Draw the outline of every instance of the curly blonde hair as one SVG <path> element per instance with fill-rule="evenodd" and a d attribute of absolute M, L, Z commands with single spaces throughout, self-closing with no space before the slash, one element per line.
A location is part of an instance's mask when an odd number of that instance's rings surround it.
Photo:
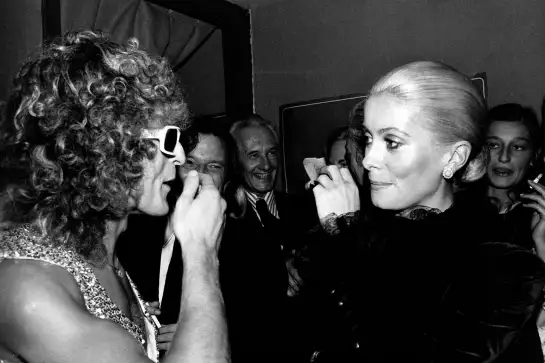
<path fill-rule="evenodd" d="M 96 261 L 105 256 L 105 247 L 102 242 L 107 221 L 123 218 L 129 211 L 128 200 L 131 192 L 136 191 L 143 174 L 142 161 L 146 158 L 152 159 L 156 151 L 153 142 L 140 138 L 141 132 L 152 121 L 186 127 L 189 119 L 189 113 L 180 88 L 170 67 L 165 59 L 152 57 L 138 48 L 138 40 L 132 39 L 124 44 L 115 43 L 102 33 L 86 31 L 67 33 L 64 37 L 46 46 L 40 54 L 24 64 L 15 79 L 12 94 L 2 114 L 0 162 L 3 172 L 16 177 L 2 183 L 7 184 L 10 197 L 8 217 L 14 222 L 33 222 L 56 243 L 72 248 L 85 257 Z"/>

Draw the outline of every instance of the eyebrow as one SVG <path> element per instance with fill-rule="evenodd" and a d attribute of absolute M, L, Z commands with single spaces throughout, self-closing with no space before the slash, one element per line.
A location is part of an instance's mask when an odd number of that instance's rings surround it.
<path fill-rule="evenodd" d="M 224 165 L 226 164 L 225 161 L 217 160 L 212 160 L 208 161 L 208 164 L 214 163 Z"/>
<path fill-rule="evenodd" d="M 262 147 L 252 148 L 248 148 L 244 147 L 245 153 L 248 154 L 254 152 L 259 152 L 263 150 L 263 148 Z M 279 146 L 278 145 L 274 145 L 264 151 L 267 152 L 273 150 L 278 150 Z"/>
<path fill-rule="evenodd" d="M 516 137 L 511 140 L 513 141 L 524 141 L 530 143 L 531 143 L 531 140 L 529 138 L 523 137 Z M 499 140 L 503 140 L 503 139 L 497 136 L 487 136 L 486 138 L 487 140 L 492 139 Z"/>
<path fill-rule="evenodd" d="M 206 160 L 206 163 L 220 163 L 222 164 L 226 162 L 218 159 L 213 159 L 211 160 Z M 188 155 L 187 158 L 188 159 L 201 161 L 203 160 L 194 156 Z"/>
<path fill-rule="evenodd" d="M 411 136 L 407 133 L 397 128 L 393 127 L 389 127 L 385 128 L 379 129 L 379 134 L 389 133 L 390 132 L 396 132 L 405 135 L 406 137 L 410 137 Z"/>

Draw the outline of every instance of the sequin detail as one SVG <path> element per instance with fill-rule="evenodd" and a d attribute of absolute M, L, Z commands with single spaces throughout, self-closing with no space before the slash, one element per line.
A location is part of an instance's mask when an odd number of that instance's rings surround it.
<path fill-rule="evenodd" d="M 28 226 L 23 226 L 5 231 L 0 234 L 0 263 L 5 259 L 17 259 L 40 260 L 64 268 L 74 277 L 84 298 L 87 310 L 97 318 L 110 320 L 121 326 L 135 338 L 145 350 L 146 344 L 145 335 L 141 328 L 127 317 L 110 298 L 94 273 L 93 268 L 75 252 L 62 246 L 53 247 L 49 245 L 50 241 L 47 237 L 43 237 L 36 233 Z"/>

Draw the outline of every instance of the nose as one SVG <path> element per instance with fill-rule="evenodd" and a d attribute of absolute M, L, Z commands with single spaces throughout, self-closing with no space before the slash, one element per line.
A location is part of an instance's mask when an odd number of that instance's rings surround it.
<path fill-rule="evenodd" d="M 177 142 L 174 152 L 175 155 L 168 159 L 175 165 L 182 165 L 185 163 L 186 159 L 185 153 L 183 148 L 181 144 Z"/>
<path fill-rule="evenodd" d="M 380 162 L 379 164 L 380 158 L 376 149 L 377 148 L 372 146 L 374 145 L 372 144 L 366 148 L 364 154 L 362 162 L 362 166 L 367 170 L 369 171 L 374 168 L 378 168 L 380 164 Z"/>
<path fill-rule="evenodd" d="M 502 163 L 509 163 L 511 159 L 510 151 L 509 147 L 502 147 L 500 151 L 499 161 Z"/>
<path fill-rule="evenodd" d="M 269 160 L 266 156 L 262 156 L 261 158 L 260 156 L 260 160 L 259 167 L 264 171 L 269 171 L 271 168 L 271 164 Z"/>

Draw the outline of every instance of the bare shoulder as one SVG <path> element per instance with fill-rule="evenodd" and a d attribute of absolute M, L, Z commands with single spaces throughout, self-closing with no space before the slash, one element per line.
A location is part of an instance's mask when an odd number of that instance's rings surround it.
<path fill-rule="evenodd" d="M 107 362 L 116 357 L 116 362 L 146 362 L 141 348 L 131 336 L 115 323 L 105 320 L 98 319 L 88 313 L 82 301 L 77 284 L 68 272 L 57 266 L 38 261 L 20 260 L 7 260 L 0 261 L 0 347 L 23 358 L 26 362 L 88 362 L 90 358 L 89 351 L 97 352 L 93 356 L 93 362 Z"/>
<path fill-rule="evenodd" d="M 0 262 L 0 290 L 3 292 L 0 297 L 0 304 L 4 303 L 4 299 L 13 300 L 9 297 L 15 297 L 18 299 L 31 298 L 35 298 L 34 294 L 40 293 L 40 297 L 45 292 L 60 289 L 76 301 L 84 302 L 76 282 L 70 273 L 63 268 L 46 262 L 36 260 L 16 259 L 5 259 Z"/>

